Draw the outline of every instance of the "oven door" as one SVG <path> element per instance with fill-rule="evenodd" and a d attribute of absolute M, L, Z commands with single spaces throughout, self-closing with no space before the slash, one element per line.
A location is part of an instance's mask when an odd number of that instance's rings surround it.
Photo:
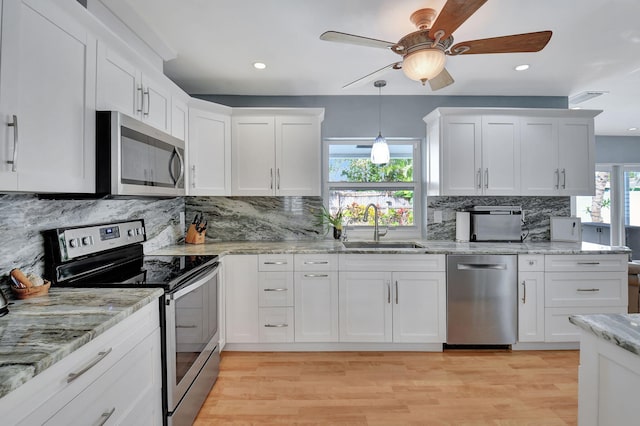
<path fill-rule="evenodd" d="M 217 376 L 219 354 L 217 350 L 218 340 L 218 270 L 216 265 L 215 269 L 197 278 L 192 282 L 174 292 L 165 295 L 166 318 L 166 360 L 167 408 L 169 419 L 175 412 L 182 411 L 183 406 L 188 411 L 195 411 L 195 416 L 214 383 Z"/>

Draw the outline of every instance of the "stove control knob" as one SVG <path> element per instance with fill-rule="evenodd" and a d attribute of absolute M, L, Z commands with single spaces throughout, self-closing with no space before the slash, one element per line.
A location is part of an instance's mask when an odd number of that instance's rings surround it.
<path fill-rule="evenodd" d="M 75 248 L 79 246 L 78 245 L 79 240 L 74 238 L 69 240 L 69 245 L 71 248 Z"/>
<path fill-rule="evenodd" d="M 82 238 L 82 244 L 86 246 L 88 245 L 92 245 L 93 242 L 92 237 L 88 236 Z"/>
<path fill-rule="evenodd" d="M 127 233 L 129 237 L 133 237 L 135 234 L 134 229 L 129 229 L 127 232 Z"/>

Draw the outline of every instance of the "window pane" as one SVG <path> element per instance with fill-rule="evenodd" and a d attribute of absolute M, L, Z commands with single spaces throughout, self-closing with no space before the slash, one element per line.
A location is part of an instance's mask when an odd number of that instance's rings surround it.
<path fill-rule="evenodd" d="M 595 196 L 580 196 L 576 197 L 576 212 L 577 216 L 582 218 L 582 222 L 610 223 L 610 173 L 606 172 L 596 171 L 595 176 L 595 183 L 596 191 Z"/>
<path fill-rule="evenodd" d="M 640 172 L 636 171 L 624 172 L 625 194 L 625 224 L 632 226 L 640 226 Z"/>
<path fill-rule="evenodd" d="M 414 226 L 414 211 L 413 207 L 414 191 L 410 190 L 330 190 L 329 210 L 335 213 L 340 207 L 344 211 L 345 225 L 354 226 L 374 226 L 374 209 L 370 207 L 367 222 L 364 221 L 365 207 L 371 203 L 378 207 L 379 217 L 379 225 L 395 227 Z"/>
<path fill-rule="evenodd" d="M 371 143 L 363 144 L 330 144 L 329 149 L 329 182 L 413 182 L 413 144 L 389 144 L 391 159 L 388 164 L 377 165 L 370 162 Z"/>

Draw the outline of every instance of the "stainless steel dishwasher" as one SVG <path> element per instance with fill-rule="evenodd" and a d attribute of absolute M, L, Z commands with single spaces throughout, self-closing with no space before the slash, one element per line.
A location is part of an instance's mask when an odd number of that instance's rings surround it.
<path fill-rule="evenodd" d="M 516 342 L 517 334 L 517 255 L 447 255 L 447 345 L 509 345 Z"/>

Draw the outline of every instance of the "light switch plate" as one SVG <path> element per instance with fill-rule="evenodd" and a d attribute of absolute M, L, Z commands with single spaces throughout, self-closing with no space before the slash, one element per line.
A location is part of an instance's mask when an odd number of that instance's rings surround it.
<path fill-rule="evenodd" d="M 441 210 L 434 210 L 434 223 L 442 223 L 443 219 L 443 215 Z"/>

